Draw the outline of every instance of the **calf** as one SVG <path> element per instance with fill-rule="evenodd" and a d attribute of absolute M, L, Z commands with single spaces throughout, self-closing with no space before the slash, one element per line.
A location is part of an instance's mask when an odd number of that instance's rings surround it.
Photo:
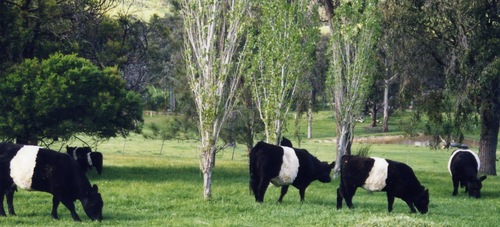
<path fill-rule="evenodd" d="M 329 164 L 325 162 L 321 162 L 316 158 L 303 149 L 291 148 L 292 147 L 274 145 L 263 142 L 259 142 L 250 152 L 250 186 L 257 202 L 263 202 L 265 192 L 270 182 L 276 186 L 281 186 L 281 193 L 278 200 L 280 203 L 287 192 L 290 184 L 299 189 L 301 201 L 304 201 L 304 197 L 305 191 L 309 184 L 315 180 L 326 183 L 331 181 L 330 172 L 335 163 Z"/>
<path fill-rule="evenodd" d="M 392 211 L 395 197 L 400 198 L 407 203 L 412 213 L 416 213 L 415 206 L 422 215 L 428 211 L 429 197 L 428 189 L 424 188 L 417 179 L 412 169 L 407 164 L 381 158 L 374 158 L 346 155 L 341 158 L 341 179 L 339 188 L 337 190 L 337 209 L 342 209 L 342 200 L 345 199 L 347 206 L 351 209 L 353 208 L 352 199 L 358 187 L 362 187 L 369 192 L 378 191 L 386 191 L 388 203 L 388 212 Z"/>
<path fill-rule="evenodd" d="M 448 169 L 452 177 L 453 185 L 453 191 L 452 195 L 455 196 L 458 194 L 458 190 L 459 182 L 461 187 L 465 187 L 465 192 L 467 192 L 470 197 L 480 198 L 480 190 L 482 187 L 482 181 L 488 177 L 483 176 L 478 179 L 477 174 L 480 167 L 480 161 L 478 156 L 474 152 L 470 150 L 458 149 L 453 152 L 449 160 L 448 165 Z"/>
<path fill-rule="evenodd" d="M 68 147 L 67 145 L 66 150 L 67 148 L 67 153 L 75 160 L 76 160 L 84 172 L 86 172 L 93 167 L 95 167 L 99 175 L 101 174 L 102 170 L 103 162 L 103 158 L 102 153 L 98 152 L 92 152 L 92 151 L 90 147 Z"/>
<path fill-rule="evenodd" d="M 0 215 L 5 215 L 3 208 L 3 198 L 6 194 L 10 214 L 14 214 L 13 201 L 14 185 L 23 189 L 47 192 L 53 195 L 52 203 L 53 203 L 51 215 L 54 219 L 58 219 L 57 209 L 60 202 L 62 202 L 70 212 L 72 217 L 76 221 L 81 221 L 75 210 L 74 201 L 79 199 L 87 216 L 92 220 L 102 220 L 102 213 L 103 201 L 96 185 L 91 186 L 89 181 L 78 165 L 69 155 L 36 146 L 25 146 L 16 144 L 4 143 L 0 143 L 0 189 L 1 201 Z"/>

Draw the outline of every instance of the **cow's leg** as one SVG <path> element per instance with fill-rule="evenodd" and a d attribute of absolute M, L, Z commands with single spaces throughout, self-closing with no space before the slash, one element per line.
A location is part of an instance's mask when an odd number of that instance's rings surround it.
<path fill-rule="evenodd" d="M 280 196 L 278 200 L 278 202 L 282 202 L 283 197 L 284 197 L 288 190 L 289 186 L 290 185 L 286 185 L 281 187 L 281 192 Z"/>
<path fill-rule="evenodd" d="M 341 209 L 342 207 L 343 197 L 340 186 L 338 189 L 337 187 L 337 209 Z"/>
<path fill-rule="evenodd" d="M 255 195 L 256 201 L 262 203 L 264 198 L 264 195 L 269 185 L 270 180 L 262 178 L 259 183 L 258 187 L 257 192 Z"/>
<path fill-rule="evenodd" d="M 458 192 L 459 180 L 453 177 L 452 179 L 453 183 L 453 190 L 452 195 L 455 196 L 459 193 Z"/>
<path fill-rule="evenodd" d="M 13 202 L 14 194 L 17 189 L 16 185 L 12 186 L 6 190 L 6 198 L 8 207 L 8 211 L 10 215 L 16 215 L 14 208 Z"/>
<path fill-rule="evenodd" d="M 388 209 L 388 212 L 392 212 L 393 208 L 393 204 L 395 199 L 395 197 L 396 196 L 392 195 L 392 193 L 387 192 Z"/>
<path fill-rule="evenodd" d="M 404 200 L 407 204 L 411 211 L 411 213 L 416 213 L 416 210 L 413 204 L 414 203 L 409 200 Z"/>
<path fill-rule="evenodd" d="M 301 198 L 301 202 L 303 202 L 305 197 L 305 192 L 306 188 L 301 188 L 300 190 L 299 188 L 299 193 Z"/>
<path fill-rule="evenodd" d="M 5 192 L 5 188 L 4 186 L 0 184 L 0 216 L 6 216 L 6 215 L 3 204 Z"/>
<path fill-rule="evenodd" d="M 340 186 L 337 190 L 337 209 L 341 209 L 342 207 L 342 201 L 344 198 L 349 209 L 353 209 L 352 199 L 355 193 L 356 188 L 352 189 L 347 189 L 347 190 L 342 186 Z"/>
<path fill-rule="evenodd" d="M 343 200 L 342 195 L 340 191 L 340 187 L 338 188 L 337 189 L 337 209 L 341 209 L 342 207 L 342 202 Z"/>
<path fill-rule="evenodd" d="M 57 209 L 60 202 L 59 199 L 54 196 L 52 200 L 53 204 L 52 208 L 51 215 L 53 219 L 58 219 L 58 216 Z"/>
<path fill-rule="evenodd" d="M 81 220 L 76 212 L 74 204 L 74 202 L 66 200 L 62 200 L 64 201 L 61 201 L 66 207 L 70 212 L 73 219 L 75 221 L 81 222 Z"/>

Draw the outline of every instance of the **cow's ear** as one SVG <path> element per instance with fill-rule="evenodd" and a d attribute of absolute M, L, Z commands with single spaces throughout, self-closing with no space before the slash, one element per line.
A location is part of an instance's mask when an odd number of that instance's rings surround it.
<path fill-rule="evenodd" d="M 335 167 L 335 162 L 333 161 L 330 165 L 329 163 L 329 168 L 332 169 Z"/>
<path fill-rule="evenodd" d="M 484 181 L 487 177 L 486 175 L 483 176 L 479 178 L 480 181 Z"/>

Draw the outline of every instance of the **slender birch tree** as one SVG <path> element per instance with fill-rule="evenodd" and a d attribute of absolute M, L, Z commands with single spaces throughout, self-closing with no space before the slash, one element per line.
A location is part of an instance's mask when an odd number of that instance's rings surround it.
<path fill-rule="evenodd" d="M 252 60 L 252 70 L 246 79 L 251 87 L 254 101 L 259 112 L 260 117 L 264 124 L 264 130 L 267 142 L 278 144 L 291 106 L 295 99 L 299 86 L 303 85 L 301 78 L 311 64 L 311 55 L 314 50 L 315 41 L 320 32 L 311 25 L 309 1 L 303 0 L 298 0 L 293 2 L 281 1 L 262 1 L 257 5 L 261 12 L 258 29 L 249 38 L 251 45 L 255 51 Z"/>
<path fill-rule="evenodd" d="M 376 1 L 340 1 L 330 22 L 332 57 L 329 74 L 327 76 L 327 85 L 330 89 L 334 102 L 334 113 L 336 121 L 337 142 L 336 163 L 334 170 L 337 175 L 340 169 L 341 157 L 345 154 L 350 154 L 350 148 L 354 135 L 355 119 L 361 112 L 363 105 L 364 97 L 370 83 L 370 77 L 375 67 L 375 46 L 378 34 L 378 23 L 377 6 Z"/>
<path fill-rule="evenodd" d="M 237 95 L 236 90 L 239 85 L 241 74 L 239 73 L 240 63 L 245 61 L 238 61 L 238 50 L 244 25 L 243 18 L 247 12 L 248 0 L 181 0 L 185 31 L 184 38 L 185 50 L 184 54 L 187 67 L 187 75 L 190 87 L 193 93 L 198 116 L 198 128 L 201 140 L 200 169 L 203 174 L 204 181 L 203 186 L 203 195 L 205 199 L 210 199 L 212 194 L 211 186 L 212 182 L 212 173 L 215 163 L 215 155 L 218 148 L 217 143 L 221 129 L 236 103 Z"/>

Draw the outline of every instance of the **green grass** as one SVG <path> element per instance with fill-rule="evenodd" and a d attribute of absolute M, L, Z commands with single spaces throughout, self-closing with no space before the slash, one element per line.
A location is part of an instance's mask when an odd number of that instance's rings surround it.
<path fill-rule="evenodd" d="M 218 154 L 212 183 L 213 197 L 209 202 L 204 200 L 202 194 L 203 179 L 199 169 L 198 146 L 197 141 L 168 141 L 160 155 L 161 140 L 145 140 L 139 135 L 132 135 L 126 139 L 120 138 L 109 140 L 99 146 L 99 150 L 104 154 L 104 170 L 100 177 L 93 169 L 87 174 L 92 183 L 97 183 L 105 203 L 102 223 L 91 222 L 84 213 L 80 203 L 76 202 L 77 211 L 84 223 L 75 224 L 66 208 L 62 205 L 58 208 L 60 220 L 50 219 L 51 201 L 51 194 L 19 190 L 15 196 L 16 216 L 0 217 L 0 225 L 5 226 L 261 226 L 473 226 L 497 226 L 500 209 L 500 178 L 491 175 L 485 180 L 480 199 L 468 198 L 461 188 L 457 197 L 451 197 L 452 183 L 446 166 L 451 150 L 431 150 L 426 147 L 392 144 L 370 144 L 370 155 L 388 158 L 406 163 L 412 167 L 422 184 L 430 189 L 430 205 L 428 214 L 411 214 L 406 204 L 401 199 L 396 199 L 393 213 L 388 213 L 385 193 L 369 193 L 359 188 L 353 200 L 355 210 L 347 209 L 345 203 L 342 210 L 336 210 L 336 189 L 339 183 L 339 179 L 327 184 L 315 182 L 307 189 L 304 203 L 300 203 L 297 189 L 291 187 L 282 204 L 276 202 L 280 189 L 270 185 L 263 204 L 256 203 L 248 185 L 248 160 L 245 149 L 242 145 L 238 145 L 235 150 L 227 149 Z M 301 145 L 320 159 L 330 162 L 334 159 L 334 146 L 330 136 L 326 136 L 328 128 L 325 118 L 322 124 L 324 137 L 320 139 L 304 140 Z M 353 151 L 367 144 L 353 144 Z"/>
<path fill-rule="evenodd" d="M 119 0 L 121 1 L 116 1 L 117 5 L 109 11 L 109 15 L 129 14 L 134 16 L 142 20 L 147 21 L 155 14 L 162 17 L 167 14 L 171 13 L 172 9 L 171 3 L 169 1 L 159 0 L 132 0 L 134 1 L 126 0 Z"/>

